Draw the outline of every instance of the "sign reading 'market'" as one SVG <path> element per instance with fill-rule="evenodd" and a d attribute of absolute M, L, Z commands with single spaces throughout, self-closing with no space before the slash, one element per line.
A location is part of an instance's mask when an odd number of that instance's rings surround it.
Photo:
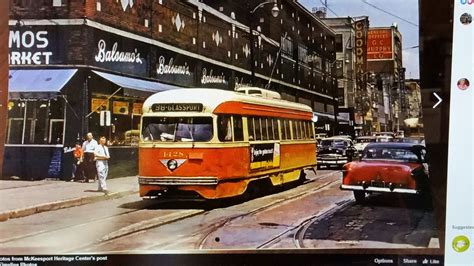
<path fill-rule="evenodd" d="M 27 31 L 11 30 L 9 36 L 9 43 L 8 43 L 10 51 L 9 56 L 9 65 L 31 65 L 50 64 L 51 59 L 53 52 L 49 50 L 48 31 L 36 31 L 36 32 L 28 30 Z"/>

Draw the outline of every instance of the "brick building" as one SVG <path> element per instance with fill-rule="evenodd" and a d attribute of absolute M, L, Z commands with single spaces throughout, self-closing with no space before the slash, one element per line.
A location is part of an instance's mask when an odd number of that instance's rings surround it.
<path fill-rule="evenodd" d="M 137 142 L 142 102 L 151 94 L 159 91 L 185 87 L 205 87 L 232 90 L 239 86 L 253 84 L 280 92 L 284 99 L 300 102 L 311 106 L 319 117 L 334 117 L 336 77 L 332 74 L 331 62 L 335 60 L 334 44 L 335 33 L 298 3 L 286 0 L 278 1 L 279 16 L 273 17 L 271 13 L 272 5 L 266 5 L 251 14 L 251 10 L 263 1 L 217 1 L 87 0 L 11 0 L 10 21 L 10 83 L 9 122 L 6 144 L 4 175 L 15 175 L 28 178 L 39 177 L 70 177 L 72 154 L 64 152 L 89 131 L 96 136 L 105 135 L 111 140 L 111 176 L 136 174 L 137 165 Z M 100 126 L 100 110 L 111 111 L 111 126 Z M 249 25 L 254 29 L 252 39 Z M 252 49 L 250 39 L 255 42 Z"/>

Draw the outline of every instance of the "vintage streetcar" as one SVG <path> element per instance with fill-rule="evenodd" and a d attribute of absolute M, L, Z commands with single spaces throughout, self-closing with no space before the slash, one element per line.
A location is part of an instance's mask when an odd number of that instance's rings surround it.
<path fill-rule="evenodd" d="M 376 192 L 399 193 L 420 194 L 427 195 L 428 191 L 428 166 L 426 162 L 426 150 L 424 146 L 411 143 L 405 143 L 390 142 L 386 143 L 369 143 L 365 149 L 359 161 L 354 161 L 343 166 L 343 177 L 341 187 L 342 190 L 350 190 L 354 191 L 354 196 L 357 202 L 362 202 L 365 198 L 367 193 Z"/>
<path fill-rule="evenodd" d="M 176 198 L 217 199 L 237 196 L 256 187 L 269 187 L 282 185 L 293 181 L 297 182 L 304 179 L 304 169 L 313 169 L 316 165 L 315 152 L 316 148 L 311 108 L 305 105 L 282 100 L 277 92 L 255 88 L 242 88 L 236 92 L 213 89 L 194 88 L 173 90 L 157 93 L 149 97 L 144 103 L 139 148 L 139 178 L 140 196 L 146 198 L 162 197 Z"/>

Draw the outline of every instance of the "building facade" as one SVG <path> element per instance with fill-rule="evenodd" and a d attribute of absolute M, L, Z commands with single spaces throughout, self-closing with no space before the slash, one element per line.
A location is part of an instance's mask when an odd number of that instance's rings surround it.
<path fill-rule="evenodd" d="M 396 25 L 389 27 L 378 27 L 369 29 L 367 50 L 368 64 L 369 71 L 374 73 L 376 78 L 375 84 L 378 91 L 375 101 L 378 101 L 378 115 L 374 123 L 374 128 L 378 131 L 396 131 L 403 122 L 403 118 L 401 114 L 402 105 L 400 100 L 403 94 L 399 92 L 404 90 L 404 74 L 402 54 L 402 36 Z"/>
<path fill-rule="evenodd" d="M 280 13 L 274 18 L 271 12 L 272 5 L 265 5 L 254 13 L 249 12 L 262 1 L 219 1 L 219 5 L 209 1 L 154 1 L 76 0 L 32 1 L 12 0 L 10 14 L 9 62 L 10 66 L 10 92 L 4 172 L 5 176 L 15 175 L 26 178 L 62 177 L 69 178 L 71 174 L 72 154 L 67 151 L 89 131 L 97 137 L 103 135 L 109 139 L 111 155 L 111 176 L 135 175 L 137 171 L 137 146 L 142 103 L 152 93 L 186 87 L 203 87 L 230 90 L 252 84 L 279 92 L 284 99 L 309 105 L 320 116 L 334 116 L 336 78 L 330 65 L 335 59 L 335 32 L 296 2 L 283 0 L 276 2 Z"/>

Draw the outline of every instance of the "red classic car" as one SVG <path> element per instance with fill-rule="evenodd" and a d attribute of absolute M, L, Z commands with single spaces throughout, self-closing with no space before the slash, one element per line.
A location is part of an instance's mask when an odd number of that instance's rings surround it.
<path fill-rule="evenodd" d="M 343 166 L 343 176 L 342 183 L 340 187 L 343 190 L 350 190 L 354 191 L 354 196 L 357 202 L 362 202 L 365 198 L 367 193 L 374 192 L 405 193 L 418 194 L 428 192 L 428 166 L 426 162 L 426 150 L 424 146 L 411 143 L 392 143 L 371 143 L 366 146 L 359 161 L 350 162 Z"/>

